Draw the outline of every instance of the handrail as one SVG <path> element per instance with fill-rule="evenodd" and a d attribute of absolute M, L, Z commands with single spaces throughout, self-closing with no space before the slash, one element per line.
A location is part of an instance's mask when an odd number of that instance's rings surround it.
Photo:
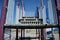
<path fill-rule="evenodd" d="M 4 28 L 13 28 L 24 29 L 37 29 L 48 28 L 59 27 L 60 25 L 60 24 L 6 24 L 5 23 Z"/>

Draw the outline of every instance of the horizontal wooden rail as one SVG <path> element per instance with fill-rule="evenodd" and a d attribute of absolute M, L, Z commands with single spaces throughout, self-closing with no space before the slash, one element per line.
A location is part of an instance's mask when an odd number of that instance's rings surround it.
<path fill-rule="evenodd" d="M 48 28 L 59 27 L 60 25 L 60 24 L 6 24 L 5 23 L 4 28 L 12 28 L 17 29 L 15 28 L 22 29 L 37 29 Z"/>

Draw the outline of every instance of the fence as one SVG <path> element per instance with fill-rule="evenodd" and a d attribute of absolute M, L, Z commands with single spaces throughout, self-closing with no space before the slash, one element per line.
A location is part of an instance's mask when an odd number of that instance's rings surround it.
<path fill-rule="evenodd" d="M 44 39 L 43 37 L 44 33 L 43 35 L 43 30 L 42 29 L 47 28 L 54 28 L 58 27 L 59 29 L 60 24 L 42 24 L 34 25 L 30 24 L 26 25 L 25 23 L 25 25 L 23 24 L 19 25 L 21 24 L 13 24 L 9 25 L 11 24 L 6 24 L 5 26 L 4 24 L 4 29 L 7 28 L 16 29 L 16 36 L 15 40 L 30 40 L 34 39 L 37 40 L 35 39 L 41 40 L 45 40 L 46 39 L 47 40 L 46 38 Z M 41 36 L 35 37 L 24 37 L 23 34 L 24 36 L 23 30 L 25 30 L 26 29 L 41 29 L 41 34 L 43 36 L 40 37 Z M 18 38 L 18 29 L 21 29 L 21 37 Z M 55 40 L 54 39 L 54 37 L 52 34 L 53 37 L 50 37 L 48 40 Z M 10 40 L 11 40 L 11 39 L 10 38 Z"/>

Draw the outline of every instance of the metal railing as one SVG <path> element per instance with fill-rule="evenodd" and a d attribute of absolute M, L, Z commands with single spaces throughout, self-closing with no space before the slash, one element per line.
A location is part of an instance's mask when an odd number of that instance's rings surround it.
<path fill-rule="evenodd" d="M 35 25 L 30 24 L 26 25 L 28 24 L 6 24 L 5 23 L 4 28 L 9 28 L 16 29 L 16 40 L 27 40 L 35 39 L 42 38 L 40 39 L 44 40 L 43 37 L 22 37 L 22 29 L 39 29 L 50 28 L 54 28 L 58 27 L 59 29 L 60 24 L 39 24 L 37 25 L 33 24 Z M 21 37 L 18 39 L 18 29 L 21 29 Z M 53 40 L 52 37 L 51 39 Z"/>

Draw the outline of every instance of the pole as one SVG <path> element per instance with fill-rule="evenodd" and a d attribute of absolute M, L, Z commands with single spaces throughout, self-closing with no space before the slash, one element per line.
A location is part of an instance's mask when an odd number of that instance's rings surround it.
<path fill-rule="evenodd" d="M 21 30 L 21 40 L 22 40 L 22 28 Z"/>
<path fill-rule="evenodd" d="M 57 15 L 58 19 L 58 24 L 60 24 L 60 4 L 59 6 L 60 3 L 59 2 L 60 0 L 55 0 L 56 6 Z M 59 38 L 60 36 L 60 27 L 58 25 L 59 31 Z M 58 39 L 60 40 L 60 38 Z"/>
<path fill-rule="evenodd" d="M 60 27 L 58 25 L 59 31 L 59 38 L 60 36 Z M 58 39 L 60 40 L 60 38 Z M 58 24 L 59 24 L 59 23 L 58 22 Z"/>
<path fill-rule="evenodd" d="M 41 40 L 44 40 L 43 35 L 43 29 L 41 29 Z"/>
<path fill-rule="evenodd" d="M 42 35 L 41 40 L 46 40 L 46 29 L 41 29 L 41 37 Z M 45 0 L 41 0 L 42 12 L 43 15 L 43 10 L 44 6 L 43 1 Z"/>
<path fill-rule="evenodd" d="M 10 37 L 9 35 L 10 40 L 11 40 L 11 27 L 10 29 Z"/>
<path fill-rule="evenodd" d="M 18 27 L 16 30 L 16 40 L 18 40 Z"/>
<path fill-rule="evenodd" d="M 23 15 L 24 11 L 24 0 L 22 0 L 22 18 L 24 14 Z"/>
<path fill-rule="evenodd" d="M 38 29 L 38 40 L 40 40 L 40 29 Z"/>
<path fill-rule="evenodd" d="M 22 0 L 22 18 L 24 14 L 24 0 Z M 23 34 L 22 34 L 24 38 L 25 36 L 25 29 L 22 29 Z"/>
<path fill-rule="evenodd" d="M 16 40 L 18 40 L 18 28 L 16 28 Z M 20 10 L 20 0 L 18 0 L 18 7 Z M 20 13 L 20 12 L 19 11 L 19 13 Z"/>
<path fill-rule="evenodd" d="M 4 2 L 2 12 L 2 17 L 0 27 L 0 40 L 4 40 L 4 26 L 6 18 L 7 8 L 8 4 L 8 0 L 4 0 Z"/>
<path fill-rule="evenodd" d="M 52 32 L 52 39 L 54 40 L 54 33 L 53 28 L 51 28 Z"/>

